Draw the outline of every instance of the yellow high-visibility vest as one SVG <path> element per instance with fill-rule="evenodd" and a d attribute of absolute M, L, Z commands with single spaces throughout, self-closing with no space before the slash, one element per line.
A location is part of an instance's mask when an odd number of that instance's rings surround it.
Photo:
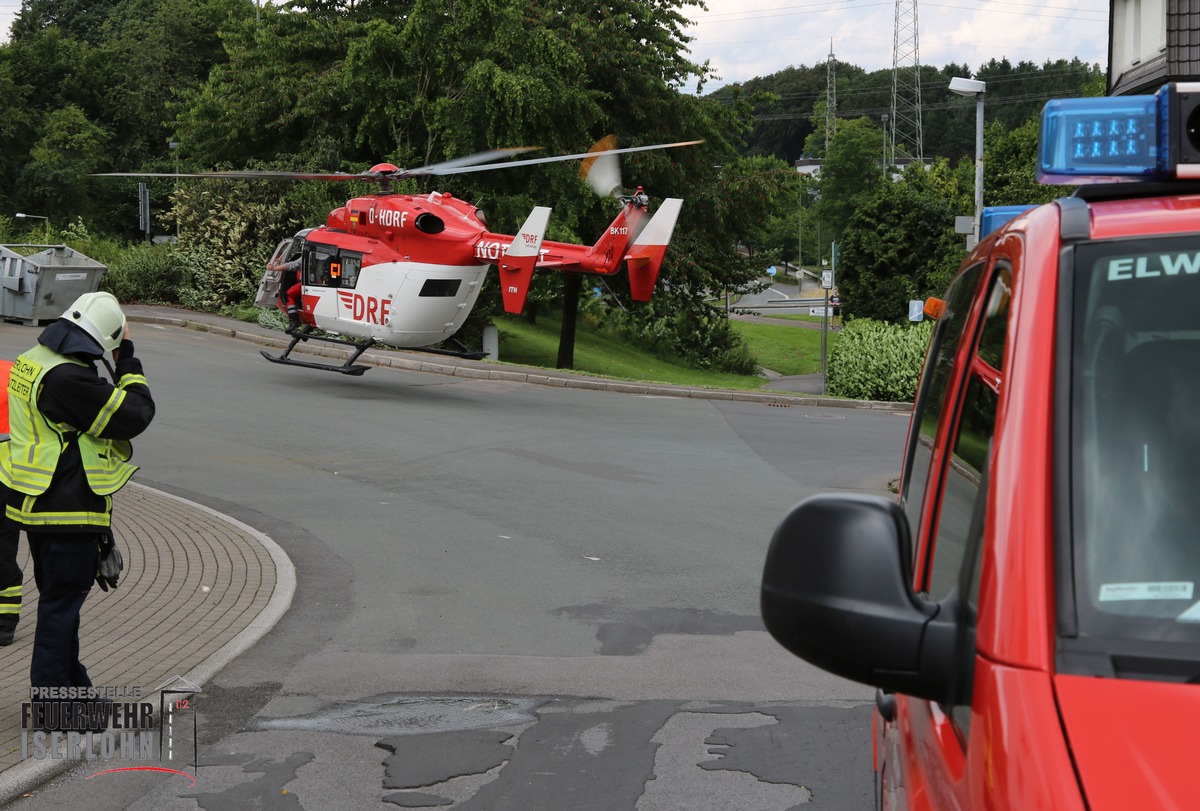
<path fill-rule="evenodd" d="M 38 513 L 32 509 L 34 500 L 48 489 L 64 447 L 73 439 L 79 446 L 85 475 L 90 488 L 96 494 L 107 498 L 123 486 L 138 468 L 128 462 L 132 451 L 129 441 L 104 439 L 93 436 L 103 430 L 124 401 L 126 394 L 121 384 L 145 381 L 141 375 L 125 375 L 90 426 L 82 433 L 65 424 L 50 422 L 36 405 L 44 376 L 52 369 L 66 362 L 86 366 L 83 362 L 61 355 L 40 344 L 18 357 L 10 371 L 8 389 L 10 442 L 0 444 L 0 478 L 6 486 L 27 495 L 23 509 L 8 508 L 8 516 L 27 524 L 69 524 L 82 523 L 108 525 L 108 516 L 89 512 L 73 513 Z"/>

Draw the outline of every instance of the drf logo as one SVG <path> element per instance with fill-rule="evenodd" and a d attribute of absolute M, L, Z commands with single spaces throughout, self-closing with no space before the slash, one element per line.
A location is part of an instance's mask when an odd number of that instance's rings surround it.
<path fill-rule="evenodd" d="M 351 320 L 372 324 L 381 325 L 385 323 L 390 311 L 391 300 L 389 299 L 366 296 L 348 291 L 339 291 L 339 297 L 343 306 L 350 314 Z"/>

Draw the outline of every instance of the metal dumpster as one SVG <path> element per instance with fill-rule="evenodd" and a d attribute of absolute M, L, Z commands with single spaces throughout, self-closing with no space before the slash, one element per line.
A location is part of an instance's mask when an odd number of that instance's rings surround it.
<path fill-rule="evenodd" d="M 0 245 L 0 319 L 18 322 L 34 326 L 57 319 L 78 296 L 98 290 L 102 275 L 107 271 L 107 267 L 64 245 L 17 245 Z M 14 248 L 44 249 L 27 256 L 17 252 Z"/>

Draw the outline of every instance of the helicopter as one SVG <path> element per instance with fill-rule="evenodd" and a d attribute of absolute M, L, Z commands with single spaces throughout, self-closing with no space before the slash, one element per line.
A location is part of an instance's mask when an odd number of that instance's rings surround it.
<path fill-rule="evenodd" d="M 288 312 L 289 303 L 295 308 L 290 343 L 281 354 L 261 353 L 270 362 L 358 375 L 370 368 L 355 361 L 375 344 L 474 358 L 484 357 L 453 339 L 476 303 L 489 268 L 497 267 L 505 312 L 522 313 L 534 271 L 544 269 L 608 276 L 627 266 L 631 298 L 649 301 L 683 203 L 679 198 L 665 198 L 651 216 L 648 197 L 640 186 L 634 193 L 621 194 L 617 154 L 692 145 L 698 141 L 615 149 L 610 136 L 583 154 L 495 162 L 538 147 L 502 148 L 409 170 L 381 162 L 364 173 L 315 174 L 247 171 L 152 175 L 158 177 L 321 180 L 326 181 L 369 180 L 381 183 L 379 192 L 354 198 L 330 212 L 324 225 L 305 229 L 277 244 L 254 296 L 256 306 Z M 450 193 L 402 194 L 392 190 L 395 181 L 411 177 L 455 174 L 581 159 L 584 179 L 597 193 L 615 196 L 622 208 L 596 242 L 590 246 L 544 240 L 552 209 L 536 206 L 514 236 L 489 231 L 483 211 Z M 344 345 L 354 350 L 342 364 L 330 364 L 291 357 L 298 343 L 312 340 Z M 148 176 L 140 173 L 107 173 L 103 176 Z M 458 348 L 434 347 L 447 342 Z"/>

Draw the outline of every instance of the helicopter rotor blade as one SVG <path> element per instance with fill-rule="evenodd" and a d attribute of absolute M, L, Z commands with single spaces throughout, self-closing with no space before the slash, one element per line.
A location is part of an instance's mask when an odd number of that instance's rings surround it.
<path fill-rule="evenodd" d="M 419 176 L 442 176 L 575 160 L 693 145 L 704 141 L 692 141 L 605 150 L 568 155 L 510 161 L 497 161 L 495 159 L 535 150 L 542 147 L 517 147 L 491 150 L 414 169 L 397 169 L 391 172 L 329 173 L 315 173 L 243 170 L 239 171 L 218 171 L 187 173 L 154 173 L 128 172 L 94 173 L 98 177 L 127 177 L 176 179 L 193 178 L 263 180 L 306 180 L 340 182 L 355 180 L 375 181 L 396 180 Z"/>
<path fill-rule="evenodd" d="M 333 181 L 364 180 L 378 180 L 381 176 L 377 173 L 322 173 L 324 174 L 268 171 L 221 171 L 190 173 L 143 173 L 129 172 L 97 173 L 92 176 L 106 177 L 190 178 L 269 180 L 310 180 Z"/>
<path fill-rule="evenodd" d="M 448 172 L 441 172 L 437 174 L 457 174 L 481 171 L 487 171 L 500 168 L 507 168 L 583 159 L 596 158 L 604 156 L 671 148 L 701 144 L 702 140 L 690 141 L 634 147 L 623 148 L 581 153 L 569 155 L 527 159 L 467 167 Z"/>
<path fill-rule="evenodd" d="M 454 174 L 463 171 L 470 171 L 465 167 L 471 167 L 504 157 L 540 149 L 541 147 L 532 146 L 528 147 L 501 148 L 429 165 L 415 169 L 400 169 L 389 177 L 401 178 L 413 176 Z M 494 166 L 508 166 L 507 162 L 500 162 Z"/>
<path fill-rule="evenodd" d="M 409 177 L 433 174 L 452 174 L 463 168 L 509 156 L 535 150 L 542 147 L 517 147 L 491 150 L 414 169 L 396 169 L 390 172 L 330 173 L 315 173 L 245 170 L 217 171 L 190 173 L 138 173 L 128 172 L 98 173 L 94 176 L 107 177 L 199 178 L 222 179 L 277 180 L 311 180 L 336 182 L 354 180 L 378 181 L 383 180 L 397 180 Z"/>

